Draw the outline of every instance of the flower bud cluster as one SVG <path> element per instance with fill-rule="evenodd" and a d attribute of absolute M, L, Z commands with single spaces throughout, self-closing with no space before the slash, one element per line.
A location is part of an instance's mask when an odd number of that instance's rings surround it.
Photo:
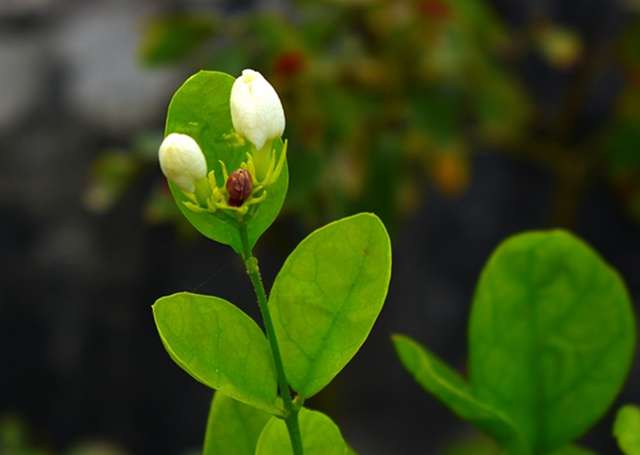
<path fill-rule="evenodd" d="M 229 174 L 224 162 L 219 161 L 224 184 L 218 187 L 214 169 L 208 170 L 205 156 L 200 147 L 194 139 L 186 134 L 172 133 L 165 138 L 159 149 L 160 166 L 167 179 L 171 181 L 184 193 L 188 200 L 184 202 L 185 206 L 195 212 L 233 212 L 239 219 L 247 214 L 250 208 L 262 202 L 267 197 L 267 188 L 277 181 L 286 161 L 286 141 L 278 158 L 271 142 L 282 135 L 285 123 L 284 114 L 278 95 L 270 84 L 260 73 L 250 70 L 244 70 L 242 74 L 235 82 L 231 90 L 230 107 L 233 126 L 236 132 L 253 144 L 253 148 L 239 168 Z"/>

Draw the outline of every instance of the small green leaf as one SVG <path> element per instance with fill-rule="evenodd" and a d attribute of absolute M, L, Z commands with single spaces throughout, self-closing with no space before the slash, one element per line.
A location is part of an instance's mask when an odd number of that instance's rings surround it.
<path fill-rule="evenodd" d="M 615 420 L 613 432 L 618 442 L 619 447 L 625 455 L 640 455 L 640 407 L 632 405 L 624 405 L 618 412 Z"/>
<path fill-rule="evenodd" d="M 263 333 L 254 321 L 234 305 L 220 298 L 182 292 L 158 299 L 153 306 L 154 319 L 160 336 L 167 351 L 175 362 L 198 381 L 237 400 L 272 413 L 278 413 L 276 386 L 276 377 L 270 349 Z"/>
<path fill-rule="evenodd" d="M 302 408 L 299 414 L 299 421 L 304 455 L 348 455 L 353 453 L 344 440 L 338 427 L 329 417 L 320 412 Z M 264 428 L 257 444 L 255 455 L 288 455 L 293 453 L 286 424 L 282 419 L 272 417 Z"/>
<path fill-rule="evenodd" d="M 229 172 L 236 170 L 245 159 L 251 145 L 236 135 L 232 127 L 229 102 L 231 88 L 235 79 L 227 74 L 210 71 L 200 71 L 188 79 L 175 93 L 169 106 L 165 131 L 165 136 L 175 132 L 190 135 L 198 143 L 206 157 L 208 169 L 215 171 L 218 186 L 224 185 L 219 159 L 224 162 Z M 196 213 L 186 208 L 184 204 L 188 199 L 174 184 L 168 183 L 177 205 L 184 215 L 198 231 L 208 238 L 230 246 L 238 253 L 242 253 L 242 244 L 236 223 L 228 218 L 218 214 Z M 253 247 L 258 239 L 273 222 L 280 211 L 287 193 L 288 181 L 288 170 L 286 163 L 279 178 L 267 191 L 267 196 L 247 224 L 250 247 Z M 280 139 L 273 142 L 278 158 L 282 152 L 283 143 Z"/>
<path fill-rule="evenodd" d="M 273 316 L 275 331 L 280 344 L 286 376 L 291 386 L 303 397 L 310 397 L 327 385 L 355 354 L 364 342 L 382 308 L 389 284 L 391 268 L 391 249 L 389 237 L 383 224 L 376 215 L 363 213 L 331 223 L 315 231 L 302 241 L 287 259 L 277 276 L 270 296 L 269 305 Z"/>
<path fill-rule="evenodd" d="M 207 424 L 203 455 L 254 455 L 258 439 L 265 425 L 271 416 L 262 411 L 232 399 L 220 392 L 216 392 L 212 401 Z"/>
<path fill-rule="evenodd" d="M 470 373 L 472 389 L 477 398 L 507 415 L 522 432 L 534 453 L 546 453 L 563 446 L 578 437 L 603 415 L 620 389 L 631 364 L 635 337 L 635 325 L 628 294 L 618 274 L 585 244 L 566 232 L 552 231 L 518 235 L 505 241 L 490 258 L 480 278 L 473 305 L 470 323 Z"/>
<path fill-rule="evenodd" d="M 392 339 L 399 357 L 405 367 L 425 390 L 434 395 L 460 417 L 478 426 L 499 441 L 506 447 L 517 445 L 519 437 L 515 428 L 508 418 L 495 409 L 475 398 L 472 393 L 469 386 L 462 377 L 418 343 L 407 336 L 399 335 L 394 335 Z"/>

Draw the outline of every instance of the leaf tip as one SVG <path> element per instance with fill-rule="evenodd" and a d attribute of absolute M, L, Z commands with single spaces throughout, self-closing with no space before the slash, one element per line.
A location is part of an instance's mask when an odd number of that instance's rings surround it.
<path fill-rule="evenodd" d="M 392 343 L 397 355 L 401 358 L 399 359 L 404 362 L 407 354 L 411 350 L 416 347 L 416 342 L 410 337 L 406 335 L 398 333 L 391 334 Z"/>

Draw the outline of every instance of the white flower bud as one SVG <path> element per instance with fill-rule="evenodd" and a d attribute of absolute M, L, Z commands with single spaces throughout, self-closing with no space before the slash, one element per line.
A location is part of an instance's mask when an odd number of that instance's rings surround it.
<path fill-rule="evenodd" d="M 266 142 L 282 136 L 285 125 L 285 118 L 283 108 L 277 93 L 270 83 L 258 72 L 246 68 L 233 84 L 230 97 L 230 107 L 233 126 L 236 131 L 250 141 L 259 151 Z"/>
<path fill-rule="evenodd" d="M 207 177 L 207 166 L 205 157 L 199 146 L 194 139 L 187 135 L 175 133 L 172 133 L 165 138 L 162 143 L 159 150 L 159 160 L 162 171 L 167 178 L 174 183 L 185 192 L 193 193 L 197 187 L 195 183 Z"/>

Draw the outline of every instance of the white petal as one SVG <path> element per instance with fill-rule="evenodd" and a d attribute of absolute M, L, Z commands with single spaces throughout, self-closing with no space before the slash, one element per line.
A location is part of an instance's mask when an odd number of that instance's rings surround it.
<path fill-rule="evenodd" d="M 262 148 L 266 141 L 280 137 L 283 133 L 285 125 L 284 111 L 280 100 L 275 90 L 267 80 L 258 72 L 248 69 L 244 69 L 241 76 L 237 78 L 232 87 L 230 99 L 230 106 L 233 126 L 235 130 L 254 144 L 257 149 Z"/>
<path fill-rule="evenodd" d="M 162 171 L 167 178 L 173 182 L 184 191 L 191 192 L 195 191 L 195 182 L 206 177 L 207 171 L 207 166 L 205 157 L 200 148 L 194 139 L 187 135 L 176 133 L 172 133 L 164 139 L 159 150 L 159 160 Z"/>

